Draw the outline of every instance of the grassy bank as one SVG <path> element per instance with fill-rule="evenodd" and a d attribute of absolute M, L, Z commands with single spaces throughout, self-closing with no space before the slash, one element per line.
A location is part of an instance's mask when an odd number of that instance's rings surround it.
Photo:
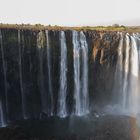
<path fill-rule="evenodd" d="M 49 25 L 47 26 L 39 24 L 32 25 L 30 24 L 2 24 L 1 22 L 0 27 L 2 30 L 3 28 L 10 29 L 15 29 L 36 30 L 36 31 L 41 30 L 46 30 L 44 29 L 51 30 L 86 30 L 84 31 L 89 30 L 105 31 L 117 31 L 132 32 L 140 32 L 140 26 L 128 26 L 130 27 L 126 26 L 95 26 L 91 27 L 93 26 L 88 26 L 74 27 L 56 26 L 58 25 L 53 26 Z"/>

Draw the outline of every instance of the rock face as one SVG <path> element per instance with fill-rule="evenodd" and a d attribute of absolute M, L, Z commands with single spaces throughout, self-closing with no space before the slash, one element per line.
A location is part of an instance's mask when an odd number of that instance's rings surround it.
<path fill-rule="evenodd" d="M 95 104 L 96 101 L 97 105 L 99 101 L 103 106 L 106 102 L 111 102 L 113 86 L 113 82 L 114 73 L 116 68 L 117 58 L 117 50 L 119 42 L 119 35 L 115 32 L 88 32 L 88 40 L 90 49 L 89 54 L 89 87 L 91 98 Z"/>
<path fill-rule="evenodd" d="M 45 112 L 48 114 L 57 114 L 58 108 L 58 98 L 60 87 L 60 60 L 61 56 L 60 45 L 60 31 L 53 30 L 45 31 L 18 30 L 14 29 L 1 29 L 1 35 L 0 66 L 0 75 L 1 79 L 0 86 L 3 113 L 7 121 L 8 120 L 18 120 L 30 118 L 39 118 L 41 112 Z M 119 35 L 115 32 L 84 31 L 88 47 L 88 91 L 90 101 L 89 102 L 90 105 L 101 103 L 101 105 L 111 102 L 112 95 L 113 81 L 115 69 L 117 61 L 117 51 L 119 40 Z M 71 30 L 67 30 L 63 33 L 65 34 L 67 51 L 67 69 L 66 73 L 67 79 L 67 95 L 66 100 L 67 110 L 68 114 L 72 113 L 75 104 L 74 97 L 74 57 L 72 38 L 73 38 Z M 82 66 L 82 63 L 80 63 L 80 70 Z M 84 60 L 80 60 L 81 62 Z"/>

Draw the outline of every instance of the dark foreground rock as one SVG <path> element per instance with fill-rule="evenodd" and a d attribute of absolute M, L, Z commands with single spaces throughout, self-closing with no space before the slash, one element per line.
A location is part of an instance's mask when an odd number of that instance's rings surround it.
<path fill-rule="evenodd" d="M 139 140 L 138 129 L 136 122 L 136 119 L 131 117 L 125 116 L 111 116 L 107 115 L 109 116 L 104 116 L 96 118 L 95 117 L 75 118 L 69 118 L 61 120 L 57 118 L 58 119 L 51 119 L 39 122 L 39 121 L 32 121 L 21 122 L 17 124 L 19 125 L 12 125 L 5 128 L 1 128 L 0 131 L 0 140 Z"/>

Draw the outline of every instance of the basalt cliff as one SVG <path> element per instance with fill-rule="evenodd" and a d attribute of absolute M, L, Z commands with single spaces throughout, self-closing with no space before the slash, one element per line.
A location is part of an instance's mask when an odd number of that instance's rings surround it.
<path fill-rule="evenodd" d="M 80 117 L 85 115 L 92 114 L 98 117 L 111 112 L 121 114 L 131 114 L 138 115 L 140 110 L 139 108 L 140 98 L 139 92 L 140 54 L 139 56 L 140 37 L 140 33 L 130 33 L 126 31 L 102 31 L 86 29 L 88 30 L 64 29 L 41 29 L 37 30 L 17 28 L 8 28 L 4 27 L 0 29 L 0 118 L 1 126 L 6 126 L 12 123 L 15 123 L 19 121 L 32 120 L 43 120 L 46 118 L 51 118 L 56 117 L 64 119 L 72 116 L 76 116 Z"/>

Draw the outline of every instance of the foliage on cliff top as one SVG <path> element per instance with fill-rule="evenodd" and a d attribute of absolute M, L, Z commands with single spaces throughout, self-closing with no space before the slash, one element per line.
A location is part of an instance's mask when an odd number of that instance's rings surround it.
<path fill-rule="evenodd" d="M 36 31 L 48 29 L 46 30 L 79 30 L 77 31 L 84 30 L 90 30 L 105 31 L 119 31 L 134 32 L 140 32 L 140 26 L 132 26 L 128 27 L 124 26 L 120 26 L 116 24 L 115 24 L 111 26 L 88 26 L 74 27 L 56 26 L 58 25 L 52 26 L 50 25 L 46 26 L 39 24 L 32 25 L 30 24 L 2 24 L 1 22 L 0 27 L 0 29 L 17 29 L 28 30 L 32 30 Z"/>

